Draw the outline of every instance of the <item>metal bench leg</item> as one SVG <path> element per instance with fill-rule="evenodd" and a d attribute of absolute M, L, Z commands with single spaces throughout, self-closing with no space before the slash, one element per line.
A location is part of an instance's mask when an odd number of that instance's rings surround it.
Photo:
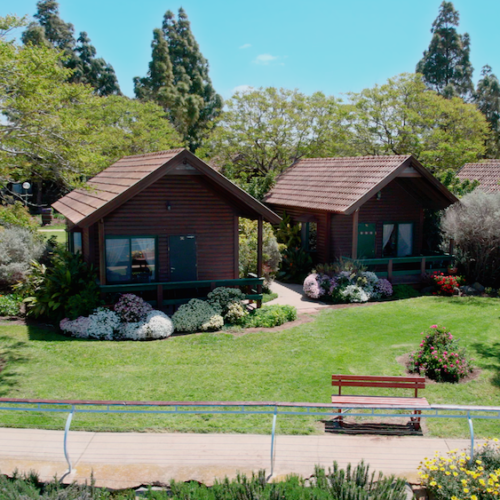
<path fill-rule="evenodd" d="M 414 430 L 418 431 L 421 430 L 421 426 L 420 424 L 421 418 L 419 417 L 412 417 L 411 420 Z M 419 410 L 415 410 L 414 413 L 414 415 L 421 415 L 422 412 Z"/>

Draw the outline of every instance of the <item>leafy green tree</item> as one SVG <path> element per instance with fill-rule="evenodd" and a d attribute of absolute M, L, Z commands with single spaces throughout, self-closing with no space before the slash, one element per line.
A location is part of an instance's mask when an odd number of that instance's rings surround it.
<path fill-rule="evenodd" d="M 61 186 L 73 187 L 80 184 L 85 176 L 95 174 L 123 155 L 145 153 L 182 145 L 182 141 L 169 122 L 162 108 L 154 103 L 144 103 L 119 96 L 98 97 L 85 85 L 66 83 L 71 71 L 60 64 L 64 54 L 48 46 L 19 45 L 14 41 L 5 41 L 5 34 L 16 23 L 15 19 L 0 19 L 0 113 L 4 116 L 0 123 L 0 186 L 4 187 L 9 182 L 29 179 L 34 182 L 51 181 Z"/>
<path fill-rule="evenodd" d="M 114 69 L 101 58 L 96 58 L 96 50 L 91 44 L 87 33 L 81 32 L 77 42 L 75 41 L 73 24 L 64 22 L 59 16 L 59 7 L 56 0 L 40 0 L 37 4 L 37 11 L 34 16 L 37 21 L 30 23 L 22 36 L 23 44 L 52 47 L 63 52 L 65 57 L 61 59 L 61 64 L 74 71 L 67 76 L 68 81 L 75 83 L 85 83 L 90 84 L 98 95 L 121 94 Z"/>
<path fill-rule="evenodd" d="M 440 7 L 438 16 L 431 27 L 432 38 L 428 50 L 424 51 L 423 57 L 417 65 L 416 71 L 424 76 L 424 80 L 429 88 L 448 98 L 458 96 L 468 100 L 472 96 L 473 90 L 472 76 L 473 70 L 469 57 L 470 53 L 470 39 L 467 33 L 462 35 L 458 34 L 456 28 L 459 24 L 459 13 L 455 9 L 452 2 L 443 1 Z"/>
<path fill-rule="evenodd" d="M 224 111 L 199 154 L 204 155 L 227 176 L 246 188 L 250 187 L 260 194 L 271 187 L 275 177 L 299 159 L 306 156 L 332 156 L 345 153 L 348 133 L 346 123 L 349 113 L 349 109 L 332 97 L 326 97 L 321 93 L 307 96 L 295 90 L 269 88 L 261 89 L 235 94 L 227 103 Z"/>
<path fill-rule="evenodd" d="M 222 106 L 222 97 L 214 90 L 209 75 L 209 68 L 207 60 L 203 57 L 190 27 L 190 23 L 184 10 L 179 8 L 177 21 L 172 11 L 167 11 L 164 17 L 162 27 L 165 38 L 168 43 L 169 53 L 173 68 L 174 84 L 179 95 L 176 110 L 174 123 L 185 139 L 189 144 L 190 149 L 194 151 L 199 147 L 210 123 L 220 114 Z"/>
<path fill-rule="evenodd" d="M 491 138 L 487 145 L 487 156 L 496 158 L 500 152 L 500 83 L 497 77 L 493 74 L 490 66 L 486 65 L 482 68 L 481 78 L 478 82 L 474 97 L 474 101 L 477 106 L 485 116 L 490 125 L 492 133 Z"/>
<path fill-rule="evenodd" d="M 402 74 L 383 85 L 350 94 L 350 98 L 353 109 L 351 121 L 353 148 L 358 154 L 370 155 L 389 154 L 412 154 L 435 173 L 448 169 L 457 170 L 465 163 L 476 161 L 484 155 L 485 143 L 489 135 L 489 128 L 485 118 L 475 105 L 465 103 L 459 98 L 447 99 L 433 91 L 427 89 L 421 75 Z"/>

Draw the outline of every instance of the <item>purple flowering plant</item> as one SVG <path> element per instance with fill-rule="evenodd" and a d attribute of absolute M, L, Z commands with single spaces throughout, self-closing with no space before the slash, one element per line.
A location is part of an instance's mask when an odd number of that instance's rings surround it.
<path fill-rule="evenodd" d="M 123 294 L 114 306 L 114 310 L 119 316 L 121 321 L 129 323 L 138 322 L 145 320 L 146 316 L 153 310 L 152 306 L 141 298 L 133 294 Z"/>
<path fill-rule="evenodd" d="M 468 359 L 464 348 L 459 347 L 458 342 L 446 327 L 438 325 L 432 325 L 427 332 L 420 333 L 423 337 L 418 350 L 410 354 L 409 368 L 412 373 L 417 373 L 439 382 L 456 382 L 470 374 L 473 370 L 472 359 Z"/>

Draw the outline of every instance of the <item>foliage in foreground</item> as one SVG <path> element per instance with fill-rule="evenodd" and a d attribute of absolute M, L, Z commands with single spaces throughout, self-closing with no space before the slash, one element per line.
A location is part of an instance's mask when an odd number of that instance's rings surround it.
<path fill-rule="evenodd" d="M 500 451 L 498 443 L 498 439 L 476 446 L 473 461 L 467 452 L 448 451 L 446 456 L 441 455 L 437 452 L 434 458 L 425 460 L 420 466 L 419 475 L 423 485 L 425 485 L 435 500 L 489 500 L 498 498 L 500 491 Z"/>
<path fill-rule="evenodd" d="M 0 205 L 0 226 L 12 227 L 13 226 L 21 227 L 35 232 L 38 229 L 39 225 L 38 221 L 33 217 L 30 214 L 26 207 L 19 201 L 15 201 L 14 203 L 5 205 Z"/>
<path fill-rule="evenodd" d="M 414 298 L 420 296 L 420 293 L 416 289 L 409 285 L 393 285 L 393 293 L 392 298 L 398 300 L 403 299 Z"/>
<path fill-rule="evenodd" d="M 0 316 L 15 316 L 19 315 L 20 311 L 20 305 L 22 300 L 19 296 L 12 294 L 6 295 L 0 295 Z"/>
<path fill-rule="evenodd" d="M 250 500 L 278 500 L 282 499 L 297 500 L 406 500 L 406 480 L 369 471 L 369 466 L 362 462 L 355 467 L 348 464 L 345 470 L 340 468 L 335 461 L 333 467 L 326 471 L 321 467 L 317 466 L 313 477 L 306 483 L 305 479 L 297 476 L 289 476 L 283 481 L 268 483 L 264 469 L 250 477 L 238 474 L 237 479 L 218 481 L 211 487 L 195 482 L 172 482 L 170 486 L 171 491 L 147 491 L 143 497 L 147 500 L 223 500 L 227 499 Z M 25 476 L 16 475 L 12 480 L 0 475 L 0 493 L 5 500 L 39 500 L 80 500 L 135 499 L 135 492 L 131 491 L 112 493 L 94 486 L 73 484 L 66 487 L 58 483 L 41 484 L 34 473 Z"/>
<path fill-rule="evenodd" d="M 473 369 L 471 362 L 467 357 L 464 349 L 459 347 L 457 340 L 452 335 L 445 327 L 437 325 L 432 325 L 426 334 L 423 331 L 421 335 L 425 335 L 420 344 L 420 349 L 410 355 L 410 371 L 422 375 L 424 375 L 438 382 L 457 382 L 471 373 Z"/>
<path fill-rule="evenodd" d="M 295 307 L 287 305 L 268 305 L 270 306 L 265 306 L 260 309 L 257 309 L 245 318 L 244 323 L 244 327 L 265 328 L 270 328 L 281 325 L 287 322 L 294 321 L 297 317 L 297 311 Z"/>

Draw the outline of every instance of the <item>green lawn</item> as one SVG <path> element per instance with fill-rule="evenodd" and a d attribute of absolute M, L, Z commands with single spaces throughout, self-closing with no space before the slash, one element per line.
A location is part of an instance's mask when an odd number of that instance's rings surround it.
<path fill-rule="evenodd" d="M 44 237 L 44 238 L 48 239 L 53 236 L 55 236 L 57 242 L 62 244 L 66 244 L 67 240 L 67 231 L 61 231 L 61 229 L 65 229 L 66 227 L 65 223 L 59 223 L 57 224 L 53 224 L 49 226 L 42 226 L 38 229 Z"/>
<path fill-rule="evenodd" d="M 420 332 L 435 323 L 445 324 L 468 350 L 482 371 L 478 378 L 463 384 L 429 384 L 423 393 L 432 403 L 448 403 L 500 405 L 500 300 L 488 298 L 455 298 L 424 297 L 415 299 L 371 305 L 365 307 L 321 311 L 313 322 L 282 331 L 251 333 L 239 336 L 228 333 L 211 333 L 181 336 L 164 341 L 146 342 L 102 342 L 70 339 L 40 328 L 0 324 L 0 357 L 6 361 L 5 369 L 0 372 L 0 395 L 22 398 L 145 400 L 260 400 L 328 402 L 331 394 L 330 375 L 336 373 L 383 375 L 404 375 L 404 369 L 395 359 L 416 348 L 421 340 Z M 143 416 L 134 414 L 115 416 L 77 414 L 71 427 L 75 429 L 212 431 L 269 433 L 271 422 L 270 416 Z M 62 428 L 65 415 L 0 413 L 0 426 Z M 278 418 L 278 431 L 285 433 L 319 433 L 320 426 L 313 417 L 282 417 Z M 466 436 L 468 432 L 466 421 L 428 420 L 431 435 Z M 500 423 L 475 420 L 477 435 L 500 436 Z"/>

